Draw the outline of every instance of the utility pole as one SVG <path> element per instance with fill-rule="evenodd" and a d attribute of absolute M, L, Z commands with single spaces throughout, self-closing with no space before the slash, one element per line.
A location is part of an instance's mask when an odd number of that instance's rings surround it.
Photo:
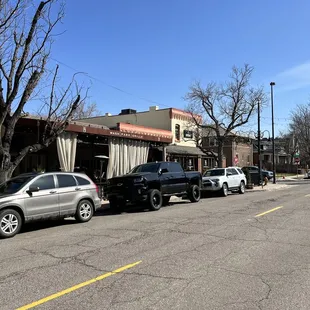
<path fill-rule="evenodd" d="M 273 92 L 273 86 L 275 86 L 275 82 L 270 82 L 271 90 L 271 97 L 272 121 L 272 154 L 273 172 L 273 184 L 276 184 L 276 175 L 275 158 L 275 142 L 274 125 L 274 109 Z"/>

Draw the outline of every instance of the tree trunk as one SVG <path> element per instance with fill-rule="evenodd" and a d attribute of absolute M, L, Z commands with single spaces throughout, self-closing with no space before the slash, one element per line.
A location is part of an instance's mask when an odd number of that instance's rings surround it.
<path fill-rule="evenodd" d="M 218 163 L 218 168 L 223 168 L 223 164 L 224 154 L 223 150 L 224 144 L 222 140 L 218 139 L 218 155 L 217 159 Z"/>
<path fill-rule="evenodd" d="M 10 178 L 11 178 L 12 174 L 14 170 L 10 169 L 8 170 L 0 170 L 0 184 L 1 184 Z"/>
<path fill-rule="evenodd" d="M 13 173 L 16 168 L 20 163 L 24 157 L 29 153 L 25 151 L 28 149 L 24 148 L 25 152 L 21 152 L 21 153 L 12 163 L 10 153 L 7 152 L 6 151 L 4 156 L 2 156 L 1 164 L 0 169 L 0 184 L 11 178 Z"/>
<path fill-rule="evenodd" d="M 11 161 L 11 156 L 9 151 L 6 147 L 5 149 L 2 149 L 2 153 L 0 165 L 0 183 L 6 182 L 5 181 L 9 178 L 10 178 L 14 170 Z"/>

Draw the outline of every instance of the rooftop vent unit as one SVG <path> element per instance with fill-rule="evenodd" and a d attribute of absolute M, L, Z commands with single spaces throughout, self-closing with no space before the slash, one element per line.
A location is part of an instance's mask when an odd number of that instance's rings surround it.
<path fill-rule="evenodd" d="M 122 109 L 120 114 L 118 115 L 122 115 L 135 114 L 137 113 L 137 111 L 133 109 Z"/>

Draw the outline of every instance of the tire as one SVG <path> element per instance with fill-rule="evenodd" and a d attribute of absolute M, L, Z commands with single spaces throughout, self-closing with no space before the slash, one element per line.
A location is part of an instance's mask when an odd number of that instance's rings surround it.
<path fill-rule="evenodd" d="M 162 197 L 162 202 L 163 200 L 162 205 L 163 206 L 167 206 L 169 203 L 171 197 L 169 196 L 166 196 Z"/>
<path fill-rule="evenodd" d="M 244 181 L 241 181 L 239 189 L 239 194 L 244 194 L 245 192 L 245 185 Z"/>
<path fill-rule="evenodd" d="M 190 188 L 189 192 L 188 193 L 188 198 L 192 203 L 197 202 L 199 201 L 201 197 L 201 193 L 200 188 L 196 185 L 192 185 Z"/>
<path fill-rule="evenodd" d="M 22 225 L 22 219 L 20 213 L 12 209 L 6 209 L 0 212 L 0 238 L 10 238 L 15 236 L 16 234 L 20 232 Z"/>
<path fill-rule="evenodd" d="M 77 207 L 75 218 L 78 222 L 83 223 L 87 222 L 92 218 L 94 213 L 94 209 L 92 204 L 90 201 L 86 200 L 81 200 L 83 201 L 80 201 Z"/>
<path fill-rule="evenodd" d="M 153 211 L 158 211 L 162 206 L 163 202 L 163 198 L 160 191 L 156 189 L 155 189 L 148 191 L 148 205 L 150 210 Z"/>
<path fill-rule="evenodd" d="M 228 187 L 226 183 L 225 182 L 222 186 L 221 192 L 221 196 L 226 197 L 228 194 Z"/>

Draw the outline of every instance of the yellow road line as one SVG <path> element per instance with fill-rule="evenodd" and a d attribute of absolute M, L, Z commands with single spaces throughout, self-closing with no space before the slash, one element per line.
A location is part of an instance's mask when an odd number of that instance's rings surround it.
<path fill-rule="evenodd" d="M 16 310 L 25 310 L 30 309 L 47 302 L 60 297 L 67 294 L 96 282 L 102 280 L 111 276 L 122 272 L 126 270 L 134 267 L 142 262 L 143 261 L 137 261 L 137 262 L 130 264 L 127 265 L 110 272 L 103 274 L 97 277 L 84 282 L 78 284 L 67 289 L 63 290 L 59 292 L 46 297 L 39 300 L 26 305 L 19 308 Z"/>
<path fill-rule="evenodd" d="M 272 212 L 277 210 L 283 208 L 283 206 L 279 206 L 279 207 L 274 208 L 265 212 L 259 214 L 254 217 L 259 217 Z"/>

